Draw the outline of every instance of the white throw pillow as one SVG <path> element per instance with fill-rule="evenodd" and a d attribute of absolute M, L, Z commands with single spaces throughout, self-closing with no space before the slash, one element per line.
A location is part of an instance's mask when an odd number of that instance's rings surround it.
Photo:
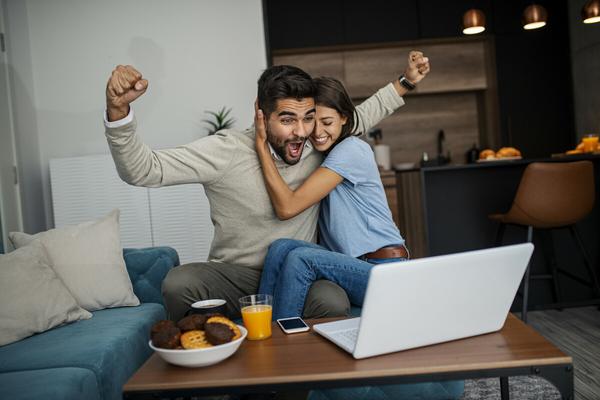
<path fill-rule="evenodd" d="M 21 247 L 38 238 L 44 246 L 48 254 L 51 266 L 73 295 L 80 306 L 89 311 L 99 310 L 104 308 L 139 305 L 139 301 L 133 292 L 132 284 L 128 275 L 122 253 L 119 228 L 119 210 L 113 210 L 107 216 L 95 221 L 73 226 L 58 228 L 32 235 L 18 232 L 10 232 L 9 237 L 16 249 Z"/>
<path fill-rule="evenodd" d="M 80 307 L 72 295 L 50 266 L 44 246 L 37 240 L 28 245 L 5 255 L 0 255 L 0 346 L 15 342 L 39 332 L 43 332 L 56 326 L 82 319 L 88 319 L 93 315 Z"/>

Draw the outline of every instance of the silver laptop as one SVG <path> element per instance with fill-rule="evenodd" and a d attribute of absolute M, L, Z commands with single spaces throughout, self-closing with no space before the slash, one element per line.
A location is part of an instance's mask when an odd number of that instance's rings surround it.
<path fill-rule="evenodd" d="M 353 355 L 357 359 L 424 346 L 497 331 L 502 328 L 534 248 L 531 243 L 522 244 L 407 261 L 376 265 L 371 272 L 362 309 L 361 317 L 314 325 L 314 330 Z"/>

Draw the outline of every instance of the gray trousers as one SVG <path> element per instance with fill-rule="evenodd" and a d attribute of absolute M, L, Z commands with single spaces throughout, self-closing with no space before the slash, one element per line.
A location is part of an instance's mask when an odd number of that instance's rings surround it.
<path fill-rule="evenodd" d="M 216 298 L 227 300 L 227 312 L 231 318 L 239 318 L 240 314 L 239 298 L 248 295 L 257 293 L 262 269 L 214 262 L 204 262 L 187 264 L 171 269 L 162 284 L 162 292 L 169 318 L 176 321 L 182 318 L 191 304 L 197 301 Z M 335 283 L 325 280 L 319 280 L 314 283 L 308 293 L 303 314 L 304 318 L 315 318 L 339 316 L 348 316 L 350 312 L 350 302 L 344 290 Z"/>

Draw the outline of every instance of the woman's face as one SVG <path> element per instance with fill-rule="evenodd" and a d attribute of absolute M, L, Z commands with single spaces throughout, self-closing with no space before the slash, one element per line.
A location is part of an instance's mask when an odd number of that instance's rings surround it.
<path fill-rule="evenodd" d="M 335 109 L 319 105 L 316 105 L 316 125 L 313 134 L 309 137 L 312 144 L 317 151 L 323 152 L 327 150 L 334 144 L 341 134 L 343 125 L 347 123 L 347 118 L 339 113 Z"/>

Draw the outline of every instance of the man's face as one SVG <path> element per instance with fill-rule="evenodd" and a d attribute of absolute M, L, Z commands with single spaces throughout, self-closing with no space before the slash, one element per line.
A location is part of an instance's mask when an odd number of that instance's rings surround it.
<path fill-rule="evenodd" d="M 315 126 L 315 103 L 313 98 L 293 99 L 279 99 L 276 104 L 276 109 L 269 116 L 267 120 L 267 139 L 275 151 L 287 164 L 294 165 L 300 160 L 306 139 L 312 134 Z"/>

